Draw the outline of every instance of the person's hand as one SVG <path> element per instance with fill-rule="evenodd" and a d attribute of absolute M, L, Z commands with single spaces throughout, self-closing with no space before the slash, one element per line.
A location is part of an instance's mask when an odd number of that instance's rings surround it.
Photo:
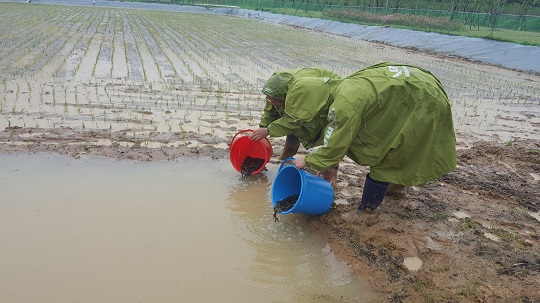
<path fill-rule="evenodd" d="M 258 141 L 262 139 L 267 137 L 268 133 L 268 132 L 267 128 L 259 128 L 252 133 L 250 137 L 251 140 Z"/>
<path fill-rule="evenodd" d="M 295 159 L 294 162 L 293 162 L 296 168 L 301 169 L 305 167 L 306 165 L 304 157 L 299 157 Z"/>

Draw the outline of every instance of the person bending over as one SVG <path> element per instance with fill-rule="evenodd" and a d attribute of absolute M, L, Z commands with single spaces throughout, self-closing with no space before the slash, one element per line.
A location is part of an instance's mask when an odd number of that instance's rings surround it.
<path fill-rule="evenodd" d="M 309 146 L 321 146 L 304 157 L 295 158 L 294 164 L 299 170 L 307 166 L 323 172 L 337 165 L 346 156 L 361 166 L 369 166 L 370 170 L 366 178 L 358 211 L 375 210 L 382 202 L 390 186 L 394 192 L 402 192 L 405 186 L 424 184 L 452 171 L 456 165 L 456 157 L 455 136 L 450 103 L 447 95 L 440 81 L 428 71 L 416 66 L 387 62 L 367 67 L 342 79 L 332 79 L 321 77 L 305 77 L 297 79 L 288 85 L 284 104 L 282 122 L 276 127 L 270 128 L 266 135 L 281 136 L 292 133 Z"/>
<path fill-rule="evenodd" d="M 283 159 L 294 156 L 298 151 L 300 144 L 300 140 L 293 130 L 289 131 L 288 122 L 285 116 L 284 108 L 290 84 L 296 80 L 305 77 L 320 77 L 332 79 L 338 79 L 341 77 L 328 69 L 308 67 L 274 72 L 267 81 L 262 89 L 262 93 L 266 95 L 266 104 L 259 124 L 259 128 L 252 134 L 251 138 L 255 140 L 259 140 L 269 135 L 274 137 L 279 136 L 286 136 L 285 144 L 279 159 Z"/>

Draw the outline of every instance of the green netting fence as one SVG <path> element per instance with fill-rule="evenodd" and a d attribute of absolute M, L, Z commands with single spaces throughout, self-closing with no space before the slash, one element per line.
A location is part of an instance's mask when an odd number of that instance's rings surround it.
<path fill-rule="evenodd" d="M 474 28 L 483 27 L 524 31 L 540 32 L 540 15 L 504 13 L 506 7 L 483 8 L 491 13 L 461 11 L 449 9 L 449 10 L 417 8 L 392 8 L 387 1 L 380 0 L 380 4 L 388 4 L 384 7 L 344 5 L 334 5 L 331 1 L 305 0 L 282 1 L 278 0 L 209 0 L 205 1 L 199 0 L 143 0 L 137 2 L 152 2 L 191 5 L 218 6 L 228 6 L 293 14 L 304 14 L 310 12 L 317 13 L 324 17 L 342 20 L 358 21 L 377 24 L 389 23 L 407 26 L 415 26 L 424 21 L 421 17 L 437 19 L 441 28 L 449 30 L 458 30 L 460 26 Z M 529 11 L 539 12 L 540 7 L 532 7 Z M 520 11 L 515 7 L 508 10 Z"/>

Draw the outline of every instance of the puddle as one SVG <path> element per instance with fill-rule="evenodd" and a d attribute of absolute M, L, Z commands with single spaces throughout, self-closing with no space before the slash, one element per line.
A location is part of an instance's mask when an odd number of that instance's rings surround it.
<path fill-rule="evenodd" d="M 539 221 L 540 221 L 540 212 L 528 212 L 530 216 L 534 218 Z"/>
<path fill-rule="evenodd" d="M 311 230 L 306 217 L 294 214 L 280 216 L 280 222 L 274 222 L 269 192 L 278 165 L 268 164 L 268 171 L 243 181 L 228 160 L 194 159 L 146 163 L 91 157 L 72 158 L 43 154 L 39 155 L 0 155 L 0 242 L 2 246 L 0 262 L 0 294 L 5 302 L 301 302 L 313 302 L 322 298 L 330 302 L 382 302 L 385 298 L 372 292 L 367 285 L 367 277 L 354 276 L 349 265 L 336 259 L 327 243 Z"/>
<path fill-rule="evenodd" d="M 455 218 L 460 219 L 470 218 L 470 215 L 465 212 L 461 211 L 457 211 L 453 213 L 452 214 Z"/>
<path fill-rule="evenodd" d="M 404 265 L 408 270 L 413 271 L 417 271 L 421 268 L 423 263 L 421 259 L 417 257 L 408 257 L 404 258 Z"/>

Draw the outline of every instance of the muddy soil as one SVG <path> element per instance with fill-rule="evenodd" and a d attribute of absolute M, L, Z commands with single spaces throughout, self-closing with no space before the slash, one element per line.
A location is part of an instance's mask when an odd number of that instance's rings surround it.
<path fill-rule="evenodd" d="M 353 173 L 343 172 L 337 193 L 338 197 L 350 203 L 345 205 L 337 205 L 328 213 L 314 222 L 330 239 L 335 247 L 341 247 L 341 257 L 354 264 L 358 271 L 373 276 L 373 282 L 389 294 L 387 302 L 540 302 L 540 222 L 538 216 L 540 205 L 540 141 L 515 141 L 510 147 L 505 144 L 481 141 L 473 143 L 472 148 L 458 150 L 458 167 L 451 173 L 424 186 L 408 188 L 407 197 L 395 198 L 388 195 L 380 208 L 373 213 L 355 214 L 358 203 L 358 193 L 351 195 L 344 194 L 345 189 L 362 187 L 364 177 Z M 422 265 L 419 270 L 409 270 L 403 260 L 413 257 L 420 258 Z M 536 219 L 529 213 L 536 212 Z"/>

